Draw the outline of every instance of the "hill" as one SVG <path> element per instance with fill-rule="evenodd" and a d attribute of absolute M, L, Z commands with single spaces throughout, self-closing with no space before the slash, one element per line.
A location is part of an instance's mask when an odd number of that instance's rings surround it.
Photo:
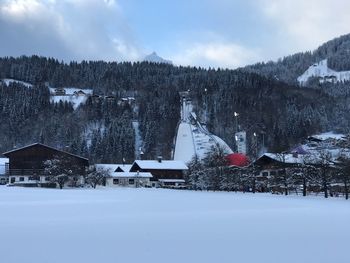
<path fill-rule="evenodd" d="M 248 139 L 250 143 L 254 132 L 258 133 L 261 141 L 261 133 L 265 133 L 265 144 L 271 151 L 288 148 L 306 136 L 318 132 L 337 129 L 344 133 L 349 132 L 350 116 L 347 115 L 349 102 L 345 99 L 341 101 L 321 90 L 313 89 L 302 89 L 293 85 L 243 70 L 210 70 L 192 67 L 176 67 L 172 65 L 143 62 L 125 63 L 94 61 L 72 62 L 68 64 L 49 58 L 33 56 L 14 58 L 0 58 L 0 78 L 17 80 L 8 85 L 0 82 L 0 131 L 0 151 L 4 151 L 38 141 L 47 144 L 86 156 L 97 162 L 121 162 L 124 157 L 128 162 L 134 158 L 134 136 L 133 121 L 138 121 L 145 158 L 155 158 L 158 154 L 170 159 L 177 125 L 180 118 L 180 104 L 179 91 L 190 90 L 194 106 L 199 117 L 203 116 L 204 109 L 208 111 L 208 129 L 223 139 L 233 148 L 235 126 L 233 112 L 240 112 L 239 125 L 248 132 Z M 61 87 L 89 88 L 93 90 L 94 96 L 89 96 L 85 103 L 74 109 L 72 104 L 68 102 L 52 103 L 47 86 L 54 88 Z M 131 97 L 136 100 L 132 103 L 123 103 L 124 97 Z M 25 87 L 20 81 L 34 85 L 30 88 Z"/>

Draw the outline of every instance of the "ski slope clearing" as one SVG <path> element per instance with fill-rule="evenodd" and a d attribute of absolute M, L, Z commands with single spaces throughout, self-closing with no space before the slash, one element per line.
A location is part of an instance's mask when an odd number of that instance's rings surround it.
<path fill-rule="evenodd" d="M 318 63 L 314 64 L 307 69 L 302 75 L 298 77 L 298 81 L 301 86 L 304 86 L 311 77 L 320 77 L 320 83 L 328 82 L 332 82 L 349 81 L 350 79 L 350 71 L 343 71 L 339 72 L 328 68 L 328 63 L 326 58 L 325 60 L 323 60 Z"/>
<path fill-rule="evenodd" d="M 49 87 L 50 93 L 51 93 L 50 100 L 51 103 L 59 103 L 60 101 L 65 102 L 67 102 L 72 104 L 74 109 L 77 109 L 80 105 L 85 103 L 87 101 L 88 97 L 88 96 L 93 94 L 93 90 L 91 89 L 82 89 L 71 87 L 67 87 L 63 88 L 65 91 L 65 95 L 55 95 L 55 89 L 51 87 Z M 86 94 L 84 95 L 80 95 L 76 94 L 80 91 L 81 91 Z"/>
<path fill-rule="evenodd" d="M 28 88 L 32 88 L 34 86 L 31 84 L 26 82 L 13 79 L 3 79 L 2 81 L 4 82 L 6 86 L 8 86 L 12 83 L 17 83 L 22 85 Z"/>
<path fill-rule="evenodd" d="M 0 187 L 0 246 L 1 262 L 12 263 L 71 263 L 82 262 L 86 263 L 145 262 L 160 263 L 201 262 L 218 262 L 223 263 L 242 262 L 246 263 L 255 262 L 284 263 L 307 262 L 327 263 L 332 262 L 348 262 L 349 258 L 348 252 L 350 207 L 349 202 L 342 199 L 332 199 L 326 200 L 320 197 L 276 196 L 268 194 L 246 194 L 238 193 L 181 191 L 158 189 L 98 189 L 94 190 L 78 189 L 61 190 Z"/>

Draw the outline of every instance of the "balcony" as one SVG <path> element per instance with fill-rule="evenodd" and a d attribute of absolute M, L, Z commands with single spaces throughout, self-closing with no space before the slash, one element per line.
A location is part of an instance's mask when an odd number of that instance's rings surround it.
<path fill-rule="evenodd" d="M 44 169 L 8 169 L 7 171 L 6 169 L 6 174 L 9 176 L 37 176 L 44 175 Z"/>

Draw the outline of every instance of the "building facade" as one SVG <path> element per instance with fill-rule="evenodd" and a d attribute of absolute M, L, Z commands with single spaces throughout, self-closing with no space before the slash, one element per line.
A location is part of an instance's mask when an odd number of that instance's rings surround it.
<path fill-rule="evenodd" d="M 84 183 L 84 177 L 89 164 L 88 159 L 47 146 L 39 143 L 35 143 L 21 148 L 6 152 L 3 155 L 9 159 L 8 171 L 7 172 L 9 179 L 9 184 L 13 185 L 40 186 L 49 186 L 53 187 L 52 183 L 50 183 L 50 176 L 45 171 L 45 162 L 49 160 L 58 159 L 58 158 L 64 160 L 65 165 L 69 166 L 72 173 L 72 180 L 67 182 L 67 185 L 79 185 Z"/>

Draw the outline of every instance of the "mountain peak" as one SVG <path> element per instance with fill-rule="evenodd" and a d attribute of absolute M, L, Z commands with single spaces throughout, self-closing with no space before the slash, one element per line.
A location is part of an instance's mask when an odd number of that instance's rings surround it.
<path fill-rule="evenodd" d="M 145 57 L 143 61 L 148 62 L 155 63 L 159 63 L 172 64 L 172 61 L 171 60 L 167 60 L 159 56 L 158 55 L 155 51 Z"/>

